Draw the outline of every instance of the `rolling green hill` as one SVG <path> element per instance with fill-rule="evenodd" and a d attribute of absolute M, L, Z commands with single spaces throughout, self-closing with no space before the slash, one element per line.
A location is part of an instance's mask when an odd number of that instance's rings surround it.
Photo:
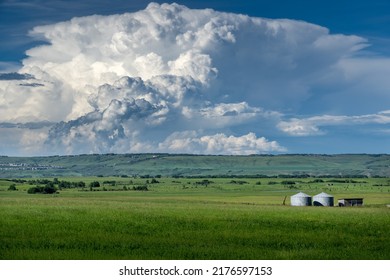
<path fill-rule="evenodd" d="M 283 176 L 326 176 L 357 177 L 364 176 L 373 177 L 377 176 L 384 177 L 390 177 L 390 155 L 382 154 L 378 155 L 360 154 L 318 155 L 307 155 L 303 154 L 293 155 L 261 155 L 239 156 L 191 155 L 153 154 L 106 154 L 102 155 L 95 154 L 91 155 L 60 156 L 40 157 L 10 157 L 4 156 L 0 157 L 0 177 L 6 178 L 15 177 L 45 177 L 78 176 L 154 176 L 158 175 L 165 176 Z"/>

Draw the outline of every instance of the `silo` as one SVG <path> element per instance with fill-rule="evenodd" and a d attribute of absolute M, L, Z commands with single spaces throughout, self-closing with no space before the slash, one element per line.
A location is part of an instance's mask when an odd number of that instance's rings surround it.
<path fill-rule="evenodd" d="M 311 206 L 312 204 L 312 200 L 311 196 L 308 195 L 302 192 L 299 192 L 299 193 L 292 196 L 291 197 L 291 206 Z"/>
<path fill-rule="evenodd" d="M 313 199 L 313 205 L 316 206 L 334 206 L 334 197 L 326 193 L 323 192 L 319 194 L 314 196 Z"/>

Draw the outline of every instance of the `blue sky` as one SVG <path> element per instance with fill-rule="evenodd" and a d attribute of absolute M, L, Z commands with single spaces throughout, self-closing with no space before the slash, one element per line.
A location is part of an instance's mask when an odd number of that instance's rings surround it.
<path fill-rule="evenodd" d="M 97 152 L 183 152 L 229 154 L 268 153 L 390 153 L 390 61 L 390 1 L 282 1 L 175 1 L 187 9 L 170 6 L 148 6 L 149 2 L 141 0 L 129 1 L 116 0 L 84 1 L 2 0 L 0 7 L 0 109 L 0 154 L 11 155 L 67 154 Z M 158 22 L 149 23 L 150 18 L 157 19 L 173 9 L 182 15 L 183 26 L 175 26 L 174 31 Z M 263 23 L 249 23 L 238 16 L 231 17 L 215 13 L 205 12 L 206 7 L 221 12 L 247 15 L 252 18 L 266 18 Z M 124 23 L 140 36 L 137 42 L 130 41 L 130 29 L 117 28 Z M 159 38 L 142 46 L 141 41 L 157 30 Z M 139 20 L 144 27 L 136 27 L 131 19 L 125 16 L 111 17 L 131 13 L 130 17 Z M 274 26 L 278 23 L 280 35 L 268 37 Z M 81 38 L 74 28 L 89 29 Z M 178 47 L 167 40 L 168 36 L 176 36 Z M 208 20 L 213 29 L 201 29 Z M 188 45 L 189 41 L 201 44 L 195 47 Z M 254 27 L 256 39 L 250 40 Z M 121 80 L 121 76 L 129 76 L 131 80 Z M 199 36 L 188 40 L 188 34 Z M 172 24 L 179 22 L 171 15 Z M 107 36 L 113 39 L 104 45 Z M 97 14 L 105 17 L 85 17 Z M 206 17 L 219 18 L 215 22 Z M 268 30 L 260 30 L 266 23 Z M 233 53 L 237 60 L 229 59 Z M 219 36 L 217 41 L 210 36 Z M 161 4 L 167 1 L 153 1 Z M 79 21 L 70 19 L 80 17 Z"/>

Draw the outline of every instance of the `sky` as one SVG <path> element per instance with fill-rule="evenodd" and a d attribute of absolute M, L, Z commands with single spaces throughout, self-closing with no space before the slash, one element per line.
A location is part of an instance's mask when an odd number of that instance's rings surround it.
<path fill-rule="evenodd" d="M 0 155 L 17 156 L 81 154 L 90 153 L 144 153 L 248 154 L 312 153 L 319 154 L 358 153 L 390 153 L 390 9 L 390 3 L 386 1 L 282 1 L 179 1 L 175 3 L 160 1 L 88 0 L 84 1 L 2 0 L 0 6 Z"/>

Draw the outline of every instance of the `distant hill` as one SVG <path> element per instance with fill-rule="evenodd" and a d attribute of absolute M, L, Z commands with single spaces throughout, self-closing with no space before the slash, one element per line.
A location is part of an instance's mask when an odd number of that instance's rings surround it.
<path fill-rule="evenodd" d="M 311 155 L 302 154 L 290 155 L 260 155 L 238 156 L 155 154 L 94 154 L 90 155 L 60 156 L 38 157 L 10 157 L 4 156 L 0 157 L 0 177 L 4 178 L 19 177 L 52 177 L 75 176 L 174 176 L 190 176 L 194 177 L 211 176 L 315 176 L 370 177 L 390 177 L 390 155 L 384 154 L 373 155 L 367 154 Z"/>

